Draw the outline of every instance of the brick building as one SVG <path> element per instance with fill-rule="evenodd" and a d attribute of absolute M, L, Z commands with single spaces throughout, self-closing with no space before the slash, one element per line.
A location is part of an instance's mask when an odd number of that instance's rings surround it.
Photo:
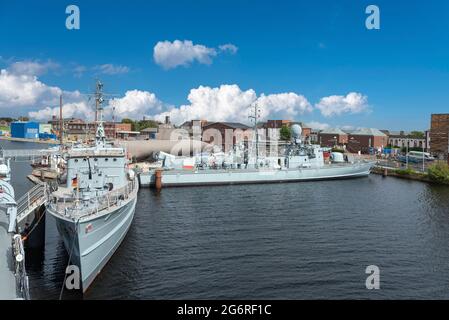
<path fill-rule="evenodd" d="M 318 139 L 319 143 L 321 146 L 332 147 L 339 145 L 346 145 L 348 142 L 348 134 L 338 128 L 329 129 L 325 129 L 318 133 Z"/>
<path fill-rule="evenodd" d="M 297 124 L 301 126 L 302 130 L 302 134 L 301 134 L 303 142 L 304 141 L 309 141 L 310 138 L 311 140 L 312 129 L 305 124 L 300 122 L 295 122 L 291 120 L 267 120 L 267 122 L 263 123 L 261 127 L 265 129 L 266 131 L 265 133 L 268 140 L 270 136 L 275 137 L 280 137 L 280 132 L 281 128 L 285 126 L 290 127 L 295 124 Z M 271 133 L 270 135 L 270 131 L 273 132 L 273 130 L 278 131 L 275 133 Z"/>
<path fill-rule="evenodd" d="M 220 145 L 224 151 L 231 150 L 232 146 L 236 144 L 237 140 L 244 141 L 248 141 L 252 140 L 253 132 L 252 128 L 246 125 L 240 123 L 228 122 L 213 122 L 203 126 L 203 141 L 211 144 Z"/>
<path fill-rule="evenodd" d="M 431 117 L 430 142 L 430 151 L 433 155 L 439 159 L 444 160 L 448 159 L 449 141 L 449 114 L 432 114 Z"/>
<path fill-rule="evenodd" d="M 376 149 L 380 149 L 386 147 L 388 144 L 388 136 L 379 130 L 372 128 L 365 129 L 361 129 L 348 134 L 347 151 L 354 152 L 369 153 L 371 148 Z"/>
<path fill-rule="evenodd" d="M 64 135 L 66 139 L 75 141 L 80 140 L 86 140 L 95 138 L 96 128 L 96 122 L 87 122 L 81 119 L 73 118 L 63 119 Z M 131 123 L 126 123 L 104 122 L 105 135 L 109 139 L 115 139 L 118 131 L 131 131 Z M 60 131 L 60 122 L 57 117 L 53 116 L 52 120 L 48 121 L 49 124 L 51 124 L 53 132 L 59 137 Z"/>

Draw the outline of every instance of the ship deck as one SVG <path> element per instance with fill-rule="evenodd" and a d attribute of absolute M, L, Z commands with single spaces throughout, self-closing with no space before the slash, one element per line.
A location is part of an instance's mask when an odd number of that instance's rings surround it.
<path fill-rule="evenodd" d="M 17 298 L 16 289 L 16 284 L 14 272 L 13 267 L 13 260 L 11 243 L 12 239 L 10 234 L 7 232 L 8 226 L 8 218 L 4 212 L 0 210 L 0 300 L 9 300 Z"/>

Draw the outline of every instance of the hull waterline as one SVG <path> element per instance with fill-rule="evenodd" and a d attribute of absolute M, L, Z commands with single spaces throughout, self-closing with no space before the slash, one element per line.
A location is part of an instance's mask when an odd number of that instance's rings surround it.
<path fill-rule="evenodd" d="M 67 252 L 70 257 L 71 263 L 76 265 L 80 268 L 81 278 L 81 285 L 83 293 L 87 290 L 104 267 L 119 247 L 126 235 L 132 223 L 135 211 L 137 195 L 123 205 L 113 210 L 106 214 L 90 219 L 83 218 L 77 222 L 73 220 L 64 218 L 59 215 L 49 211 L 56 219 L 57 229 L 63 240 Z"/>

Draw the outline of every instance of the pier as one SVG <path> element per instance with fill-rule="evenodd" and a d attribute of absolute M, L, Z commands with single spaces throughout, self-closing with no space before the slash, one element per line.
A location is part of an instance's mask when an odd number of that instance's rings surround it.
<path fill-rule="evenodd" d="M 0 198 L 0 284 L 0 300 L 25 299 L 29 299 L 29 291 L 28 278 L 25 267 L 25 255 L 23 242 L 20 234 L 15 234 L 16 229 L 17 203 L 14 198 L 14 190 L 10 184 L 4 180 L 0 180 L 1 197 Z"/>
<path fill-rule="evenodd" d="M 1 138 L 0 136 L 0 140 L 10 141 L 23 142 L 27 142 L 45 144 L 59 144 L 59 141 L 53 140 L 46 140 L 36 139 L 18 138 L 8 137 L 2 136 Z"/>
<path fill-rule="evenodd" d="M 0 300 L 9 300 L 18 298 L 16 291 L 16 283 L 14 271 L 13 267 L 12 242 L 12 237 L 10 233 L 8 233 L 8 228 L 9 222 L 7 217 L 2 211 L 0 214 L 0 282 Z"/>

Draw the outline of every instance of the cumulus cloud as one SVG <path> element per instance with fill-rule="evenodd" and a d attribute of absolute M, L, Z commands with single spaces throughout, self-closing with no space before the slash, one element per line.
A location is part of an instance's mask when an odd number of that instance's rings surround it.
<path fill-rule="evenodd" d="M 140 119 L 145 115 L 149 115 L 154 114 L 161 111 L 164 104 L 157 98 L 155 94 L 147 91 L 132 90 L 126 92 L 124 97 L 120 98 L 115 98 L 111 100 L 105 110 L 105 115 L 111 116 L 113 111 L 115 118 L 120 119 L 127 118 Z"/>
<path fill-rule="evenodd" d="M 253 89 L 243 91 L 236 85 L 221 85 L 220 87 L 214 88 L 203 86 L 191 90 L 188 96 L 190 104 L 181 106 L 162 113 L 154 117 L 161 122 L 166 116 L 170 116 L 173 122 L 179 124 L 185 121 L 193 119 L 207 119 L 210 121 L 241 121 L 248 118 L 248 106 L 256 100 L 256 93 Z"/>
<path fill-rule="evenodd" d="M 299 95 L 295 93 L 291 92 L 289 93 L 285 93 L 265 95 L 263 94 L 259 97 L 257 101 L 261 109 L 261 118 L 264 119 L 268 118 L 269 116 L 287 119 L 295 118 L 296 116 L 301 115 L 307 112 L 312 112 L 313 110 L 312 106 L 309 102 L 303 95 Z"/>
<path fill-rule="evenodd" d="M 85 119 L 94 119 L 94 111 L 92 107 L 85 101 L 79 101 L 77 102 L 72 102 L 63 104 L 62 112 L 64 118 L 72 118 L 70 117 Z M 52 116 L 59 116 L 59 107 L 46 107 L 42 109 L 37 111 L 32 111 L 28 113 L 29 117 L 33 119 L 45 121 L 52 118 Z"/>
<path fill-rule="evenodd" d="M 23 61 L 18 61 L 11 64 L 7 69 L 10 73 L 18 75 L 24 75 L 37 76 L 42 75 L 48 72 L 48 71 L 58 69 L 60 66 L 56 63 L 51 61 L 43 62 L 28 60 Z"/>
<path fill-rule="evenodd" d="M 322 98 L 315 106 L 325 117 L 337 116 L 346 113 L 354 114 L 364 112 L 368 110 L 368 97 L 361 94 L 362 93 L 351 92 L 345 96 L 337 95 Z"/>
<path fill-rule="evenodd" d="M 59 107 L 55 107 L 59 104 L 59 98 L 62 93 L 65 103 L 63 106 L 64 117 L 80 117 L 85 118 L 91 116 L 93 112 L 86 102 L 82 94 L 78 91 L 65 91 L 58 87 L 54 86 L 50 86 L 40 81 L 37 76 L 28 74 L 33 72 L 38 73 L 42 72 L 42 69 L 33 65 L 29 68 L 24 67 L 26 64 L 13 63 L 10 68 L 0 70 L 0 109 L 7 110 L 11 110 L 23 108 L 41 108 L 36 111 L 32 111 L 27 114 L 32 118 L 39 120 L 46 120 L 50 118 L 54 115 L 59 115 Z"/>
<path fill-rule="evenodd" d="M 170 116 L 172 120 L 175 124 L 180 124 L 185 121 L 195 119 L 205 119 L 213 121 L 248 122 L 250 107 L 256 100 L 261 108 L 261 121 L 270 117 L 291 118 L 304 113 L 312 111 L 312 106 L 304 96 L 293 93 L 285 93 L 265 95 L 263 94 L 258 98 L 256 92 L 252 89 L 244 91 L 235 85 L 223 85 L 214 88 L 203 86 L 191 90 L 188 96 L 189 104 L 181 106 L 162 113 L 155 116 L 157 120 L 162 121 L 166 116 Z"/>
<path fill-rule="evenodd" d="M 307 124 L 306 125 L 312 129 L 319 130 L 324 130 L 330 128 L 330 125 L 326 123 L 323 123 L 315 121 L 310 121 L 312 122 L 307 122 Z"/>
<path fill-rule="evenodd" d="M 101 64 L 103 65 L 98 65 L 93 67 L 93 70 L 98 72 L 102 74 L 111 75 L 124 74 L 129 72 L 130 71 L 129 67 L 120 65 L 106 64 Z"/>
<path fill-rule="evenodd" d="M 203 45 L 194 45 L 192 41 L 186 40 L 182 41 L 176 40 L 172 42 L 168 41 L 160 41 L 155 46 L 153 56 L 156 63 L 166 69 L 175 68 L 179 66 L 187 66 L 196 61 L 202 64 L 212 64 L 212 57 L 217 55 L 216 49 L 210 48 Z"/>
<path fill-rule="evenodd" d="M 79 78 L 81 78 L 87 70 L 87 67 L 80 65 L 78 65 L 73 68 L 73 73 L 74 77 Z"/>
<path fill-rule="evenodd" d="M 233 44 L 229 44 L 231 43 L 227 44 L 221 45 L 219 47 L 219 50 L 223 52 L 227 52 L 231 54 L 236 54 L 238 50 L 238 47 Z"/>
<path fill-rule="evenodd" d="M 212 63 L 214 57 L 217 57 L 218 53 L 225 52 L 232 54 L 236 53 L 238 49 L 235 45 L 229 43 L 219 46 L 218 49 L 212 48 L 199 44 L 193 44 L 193 42 L 189 40 L 180 41 L 179 39 L 172 42 L 168 41 L 161 41 L 156 44 L 153 50 L 153 56 L 155 63 L 161 66 L 165 69 L 172 69 L 181 66 L 187 67 L 195 62 L 208 65 Z"/>
<path fill-rule="evenodd" d="M 0 108 L 12 108 L 55 104 L 59 95 L 61 94 L 62 90 L 57 87 L 49 86 L 39 81 L 36 76 L 12 73 L 5 69 L 0 70 Z"/>

